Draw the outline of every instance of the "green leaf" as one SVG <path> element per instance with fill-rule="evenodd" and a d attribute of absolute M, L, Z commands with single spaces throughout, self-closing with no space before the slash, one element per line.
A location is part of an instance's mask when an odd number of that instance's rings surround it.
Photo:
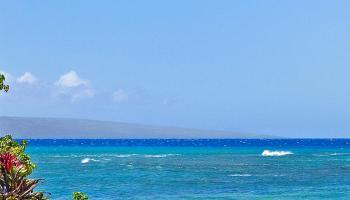
<path fill-rule="evenodd" d="M 80 192 L 73 192 L 72 194 L 73 200 L 88 200 L 88 198 L 84 193 Z"/>

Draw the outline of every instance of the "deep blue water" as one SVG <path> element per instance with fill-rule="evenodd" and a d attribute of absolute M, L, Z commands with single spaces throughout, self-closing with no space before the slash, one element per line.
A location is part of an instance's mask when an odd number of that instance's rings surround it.
<path fill-rule="evenodd" d="M 278 147 L 282 146 L 291 147 L 306 147 L 310 146 L 315 147 L 350 147 L 350 139 L 38 139 L 34 139 L 32 140 L 27 140 L 31 146 L 169 146 L 173 146 L 177 147 L 181 146 L 198 147 L 196 146 L 211 147 L 250 147 L 265 146 Z"/>
<path fill-rule="evenodd" d="M 38 166 L 32 176 L 45 179 L 38 189 L 51 193 L 50 199 L 70 199 L 71 191 L 82 191 L 88 194 L 91 200 L 138 199 L 160 200 L 170 199 L 283 199 L 350 199 L 350 139 L 284 139 L 262 140 L 202 140 L 29 140 L 27 151 Z"/>

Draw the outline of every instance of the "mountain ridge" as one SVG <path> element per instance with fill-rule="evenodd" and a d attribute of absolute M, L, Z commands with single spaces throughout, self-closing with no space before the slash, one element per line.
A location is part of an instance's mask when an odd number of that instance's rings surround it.
<path fill-rule="evenodd" d="M 24 117 L 18 117 L 0 116 L 0 135 L 12 134 L 14 138 L 31 139 L 229 139 L 250 138 L 254 139 L 275 138 L 274 136 L 228 131 L 212 130 L 205 130 L 193 128 L 185 128 L 166 126 L 150 125 L 131 123 L 108 121 L 85 119 L 63 118 Z"/>

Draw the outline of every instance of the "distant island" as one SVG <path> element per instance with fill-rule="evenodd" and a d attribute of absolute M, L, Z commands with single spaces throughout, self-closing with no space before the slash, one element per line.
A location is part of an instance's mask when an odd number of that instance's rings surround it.
<path fill-rule="evenodd" d="M 273 136 L 225 131 L 209 130 L 204 130 L 188 128 L 184 128 L 161 126 L 126 123 L 107 121 L 90 120 L 82 119 L 58 118 L 44 118 L 22 117 L 0 117 L 0 135 L 11 134 L 14 138 L 33 139 L 156 139 L 191 139 L 206 138 L 210 139 L 217 138 L 273 138 Z"/>

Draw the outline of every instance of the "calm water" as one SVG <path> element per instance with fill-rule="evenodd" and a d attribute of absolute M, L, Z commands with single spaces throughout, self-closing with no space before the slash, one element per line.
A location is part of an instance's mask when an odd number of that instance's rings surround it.
<path fill-rule="evenodd" d="M 38 167 L 33 176 L 39 178 L 45 178 L 45 182 L 38 188 L 51 193 L 51 199 L 70 199 L 71 191 L 84 191 L 93 200 L 144 199 L 154 200 L 179 199 L 279 199 L 350 199 L 350 140 L 31 140 L 27 150 Z"/>

